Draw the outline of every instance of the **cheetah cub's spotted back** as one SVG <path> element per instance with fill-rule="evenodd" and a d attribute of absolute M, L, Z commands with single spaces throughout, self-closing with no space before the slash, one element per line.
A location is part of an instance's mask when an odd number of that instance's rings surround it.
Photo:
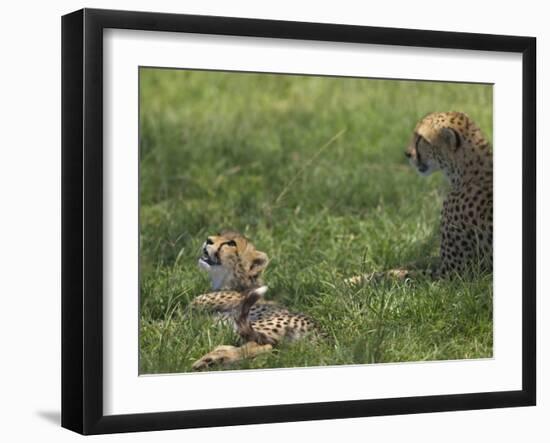
<path fill-rule="evenodd" d="M 458 112 L 430 113 L 417 124 L 411 141 L 405 153 L 413 167 L 422 175 L 426 176 L 438 170 L 442 171 L 448 180 L 451 187 L 444 201 L 441 215 L 440 232 L 440 259 L 437 274 L 443 276 L 456 273 L 463 274 L 473 266 L 488 271 L 492 271 L 493 199 L 493 174 L 492 147 L 477 125 L 466 114 Z"/>
<path fill-rule="evenodd" d="M 296 340 L 316 331 L 313 321 L 304 314 L 293 313 L 284 307 L 262 299 L 267 289 L 263 284 L 262 275 L 268 263 L 268 256 L 264 252 L 258 251 L 248 239 L 239 233 L 227 231 L 217 235 L 209 236 L 202 248 L 202 255 L 199 259 L 199 267 L 207 272 L 211 280 L 213 291 L 196 297 L 191 303 L 192 307 L 205 309 L 233 323 L 234 328 L 244 342 L 242 346 L 221 345 L 195 362 L 193 366 L 193 370 L 201 370 L 217 364 L 230 364 L 269 351 L 284 339 Z"/>

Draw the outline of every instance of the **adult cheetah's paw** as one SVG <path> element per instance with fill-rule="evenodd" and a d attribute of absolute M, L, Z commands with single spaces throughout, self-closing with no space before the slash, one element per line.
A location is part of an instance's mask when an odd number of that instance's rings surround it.
<path fill-rule="evenodd" d="M 382 280 L 387 279 L 405 282 L 409 282 L 413 276 L 412 272 L 406 269 L 391 269 L 391 270 L 380 272 L 375 272 L 367 274 L 360 275 L 345 279 L 344 283 L 351 286 L 355 286 L 372 282 L 377 282 Z"/>
<path fill-rule="evenodd" d="M 359 275 L 357 276 L 356 276 L 344 279 L 344 283 L 351 286 L 355 286 L 358 285 L 367 280 L 368 279 L 364 278 L 368 276 Z"/>

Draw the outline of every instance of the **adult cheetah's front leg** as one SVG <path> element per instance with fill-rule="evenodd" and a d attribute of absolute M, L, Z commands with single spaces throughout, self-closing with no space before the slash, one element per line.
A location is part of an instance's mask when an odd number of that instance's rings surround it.
<path fill-rule="evenodd" d="M 239 347 L 226 345 L 218 346 L 212 351 L 202 357 L 193 364 L 192 369 L 196 371 L 206 369 L 215 365 L 222 365 L 227 366 L 248 358 L 253 358 L 257 355 L 271 351 L 273 347 L 269 344 L 261 345 L 255 342 L 249 342 Z"/>
<path fill-rule="evenodd" d="M 391 270 L 379 272 L 374 272 L 366 274 L 358 275 L 345 279 L 344 282 L 349 285 L 354 286 L 374 281 L 378 281 L 387 278 L 396 280 L 401 281 L 405 280 L 411 276 L 411 271 L 407 269 L 391 269 Z"/>
<path fill-rule="evenodd" d="M 414 280 L 419 278 L 426 277 L 434 278 L 438 275 L 439 261 L 436 257 L 429 257 L 429 258 L 407 265 L 402 268 L 398 268 L 390 269 L 385 271 L 373 272 L 366 274 L 358 275 L 345 279 L 344 282 L 350 286 L 354 286 L 384 280 L 391 280 L 404 282 L 410 279 Z"/>

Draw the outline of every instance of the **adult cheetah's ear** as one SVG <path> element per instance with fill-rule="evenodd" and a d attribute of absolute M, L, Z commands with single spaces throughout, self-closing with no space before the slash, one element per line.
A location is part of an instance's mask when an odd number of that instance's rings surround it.
<path fill-rule="evenodd" d="M 452 151 L 459 149 L 462 144 L 462 140 L 458 132 L 452 128 L 443 128 L 441 132 L 442 138 Z"/>
<path fill-rule="evenodd" d="M 262 272 L 265 268 L 267 265 L 269 261 L 269 259 L 266 253 L 259 251 L 255 251 L 255 254 L 250 267 L 250 270 L 256 273 Z"/>

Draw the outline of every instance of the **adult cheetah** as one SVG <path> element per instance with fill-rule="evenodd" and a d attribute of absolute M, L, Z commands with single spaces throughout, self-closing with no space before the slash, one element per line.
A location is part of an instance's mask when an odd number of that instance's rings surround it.
<path fill-rule="evenodd" d="M 473 268 L 492 272 L 493 230 L 493 171 L 492 148 L 490 143 L 473 120 L 464 113 L 456 112 L 430 113 L 417 124 L 411 141 L 405 153 L 411 164 L 421 175 L 426 176 L 438 170 L 442 171 L 450 184 L 450 189 L 444 200 L 440 226 L 440 251 L 439 264 L 436 270 L 437 276 L 462 275 Z"/>
<path fill-rule="evenodd" d="M 451 186 L 443 202 L 440 225 L 440 253 L 437 265 L 428 271 L 431 277 L 451 277 L 455 275 L 464 275 L 473 269 L 492 272 L 493 214 L 493 168 L 491 144 L 471 118 L 460 112 L 438 112 L 427 115 L 418 122 L 405 153 L 411 165 L 421 176 L 427 176 L 436 171 L 441 170 Z M 407 269 L 394 269 L 382 274 L 404 279 L 420 272 Z M 366 276 L 351 277 L 347 282 L 354 284 L 381 274 L 377 273 Z"/>
<path fill-rule="evenodd" d="M 284 307 L 261 298 L 267 290 L 262 281 L 262 274 L 268 263 L 268 255 L 257 250 L 247 238 L 236 232 L 227 231 L 220 234 L 208 237 L 202 248 L 202 255 L 199 259 L 199 266 L 209 274 L 213 291 L 196 297 L 191 302 L 192 307 L 205 309 L 231 322 L 244 343 L 240 346 L 222 345 L 200 358 L 191 366 L 195 370 L 202 370 L 217 364 L 228 365 L 269 351 L 284 339 L 295 340 L 317 332 L 313 320 L 303 314 L 291 312 Z"/>

